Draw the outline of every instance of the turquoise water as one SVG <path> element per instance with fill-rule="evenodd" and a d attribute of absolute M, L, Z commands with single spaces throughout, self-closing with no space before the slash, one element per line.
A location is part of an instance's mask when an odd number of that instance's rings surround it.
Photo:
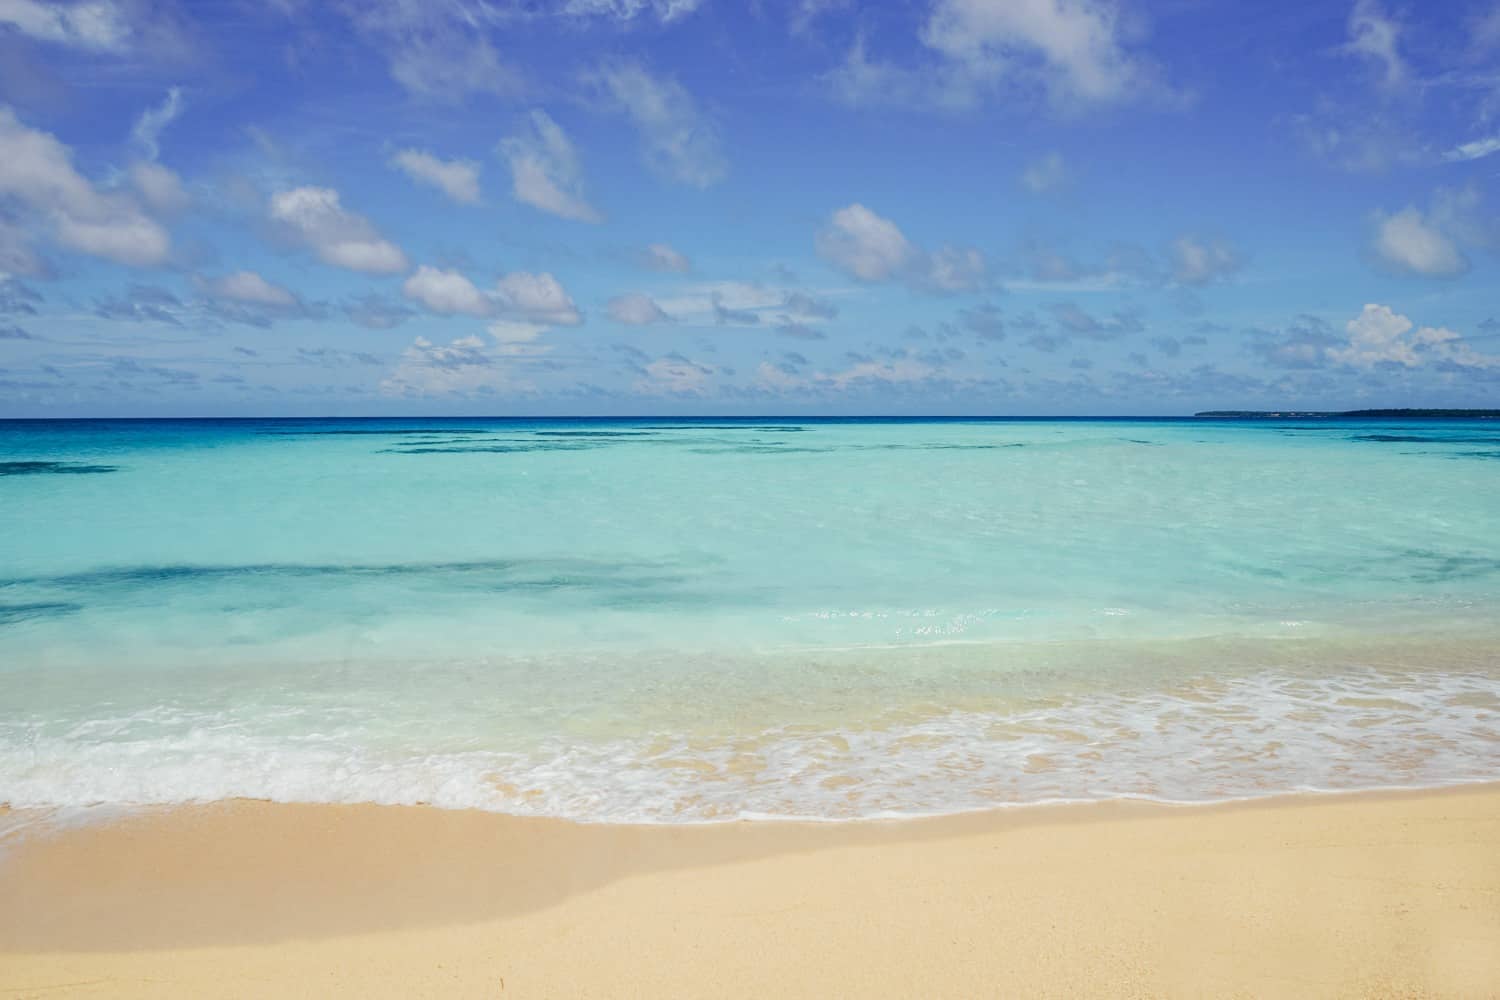
<path fill-rule="evenodd" d="M 294 801 L 420 802 L 609 821 L 687 821 L 748 816 L 850 817 L 938 812 L 1044 800 L 1134 796 L 1191 801 L 1299 790 L 1427 785 L 1500 778 L 1500 421 L 820 421 L 603 421 L 438 420 L 14 422 L 0 425 L 0 801 L 18 808 L 201 801 L 240 795 Z"/>

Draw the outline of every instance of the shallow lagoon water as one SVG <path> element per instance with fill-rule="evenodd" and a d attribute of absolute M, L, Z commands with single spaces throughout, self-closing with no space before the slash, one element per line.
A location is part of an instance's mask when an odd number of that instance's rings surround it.
<path fill-rule="evenodd" d="M 747 816 L 849 817 L 927 813 L 1047 800 L 1139 796 L 1183 802 L 1301 790 L 1431 785 L 1500 778 L 1500 425 L 1478 421 L 996 421 L 656 420 L 625 421 L 373 420 L 12 422 L 0 430 L 0 801 L 19 807 L 182 802 L 241 796 L 302 801 L 424 802 L 606 821 L 686 821 Z"/>

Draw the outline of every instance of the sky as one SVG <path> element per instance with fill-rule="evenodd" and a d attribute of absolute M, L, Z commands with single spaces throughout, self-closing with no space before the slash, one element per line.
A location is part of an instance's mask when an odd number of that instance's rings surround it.
<path fill-rule="evenodd" d="M 0 0 L 0 417 L 286 415 L 1175 414 L 1215 408 L 1500 407 L 1500 0 L 885 0 L 194 0 Z"/>

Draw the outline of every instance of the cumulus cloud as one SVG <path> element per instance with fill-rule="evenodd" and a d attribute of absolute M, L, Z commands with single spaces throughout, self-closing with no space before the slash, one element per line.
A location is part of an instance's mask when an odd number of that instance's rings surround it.
<path fill-rule="evenodd" d="M 556 326 L 575 326 L 582 323 L 582 315 L 571 298 L 557 279 L 550 273 L 513 272 L 500 278 L 495 285 L 501 312 L 527 322 Z"/>
<path fill-rule="evenodd" d="M 650 296 L 640 293 L 627 293 L 610 299 L 607 308 L 608 314 L 612 320 L 625 325 L 640 326 L 666 322 L 670 322 L 671 318 Z"/>
<path fill-rule="evenodd" d="M 516 272 L 500 277 L 491 291 L 481 290 L 461 272 L 422 265 L 403 283 L 403 294 L 435 314 L 498 318 L 536 326 L 539 330 L 550 326 L 577 325 L 582 322 L 582 315 L 557 279 L 549 273 Z"/>
<path fill-rule="evenodd" d="M 1428 277 L 1445 277 L 1459 274 L 1468 270 L 1470 263 L 1455 241 L 1443 232 L 1436 223 L 1415 206 L 1409 206 L 1395 214 L 1377 216 L 1374 251 L 1382 262 L 1401 272 Z"/>
<path fill-rule="evenodd" d="M 562 128 L 542 110 L 532 110 L 522 132 L 502 140 L 499 149 L 512 171 L 513 193 L 516 200 L 560 217 L 592 223 L 602 222 L 604 217 L 584 198 L 581 166 L 575 149 Z"/>
<path fill-rule="evenodd" d="M 207 292 L 217 298 L 250 304 L 286 307 L 298 304 L 298 297 L 288 289 L 270 282 L 254 271 L 240 270 L 217 278 L 205 279 L 203 286 Z"/>
<path fill-rule="evenodd" d="M 1063 103 L 1114 103 L 1137 97 L 1152 83 L 1149 65 L 1126 48 L 1117 4 L 1109 0 L 939 0 L 922 34 L 922 42 L 963 66 L 977 79 L 996 78 L 1019 71 L 1037 73 L 1054 100 Z"/>
<path fill-rule="evenodd" d="M 926 273 L 922 281 L 933 290 L 941 292 L 959 292 L 977 290 L 986 283 L 988 270 L 987 262 L 983 254 L 976 249 L 945 246 L 930 256 Z"/>
<path fill-rule="evenodd" d="M 35 39 L 81 49 L 103 52 L 119 51 L 127 47 L 131 34 L 129 22 L 118 5 L 107 0 L 83 0 L 71 3 L 34 0 L 0 0 L 0 24 L 6 24 Z"/>
<path fill-rule="evenodd" d="M 1410 370 L 1428 367 L 1453 370 L 1500 369 L 1500 356 L 1478 354 L 1456 331 L 1443 327 L 1421 326 L 1384 304 L 1366 304 L 1359 315 L 1345 323 L 1342 336 L 1329 324 L 1315 317 L 1302 317 L 1284 332 L 1277 335 L 1266 331 L 1251 331 L 1250 349 L 1274 366 L 1291 369 L 1314 369 L 1340 365 L 1359 370 L 1390 368 Z"/>
<path fill-rule="evenodd" d="M 419 183 L 436 188 L 453 201 L 463 204 L 476 204 L 480 202 L 479 164 L 471 160 L 461 159 L 445 160 L 426 151 L 412 148 L 397 150 L 390 160 L 391 166 L 400 170 Z"/>
<path fill-rule="evenodd" d="M 669 245 L 662 243 L 653 243 L 642 249 L 636 256 L 637 261 L 648 270 L 673 273 L 689 273 L 693 268 L 689 259 Z"/>
<path fill-rule="evenodd" d="M 1346 324 L 1347 344 L 1327 351 L 1330 360 L 1363 369 L 1384 366 L 1415 368 L 1431 362 L 1442 362 L 1464 368 L 1488 368 L 1500 365 L 1500 357 L 1481 355 L 1473 351 L 1455 331 L 1440 327 L 1419 327 L 1407 317 L 1396 313 L 1387 305 L 1367 304 L 1359 315 Z"/>
<path fill-rule="evenodd" d="M 206 297 L 208 311 L 219 319 L 259 327 L 268 327 L 278 320 L 322 317 L 324 308 L 311 306 L 290 290 L 268 280 L 255 271 L 240 270 L 216 277 L 199 278 L 196 283 Z"/>
<path fill-rule="evenodd" d="M 861 204 L 855 203 L 834 212 L 825 228 L 817 234 L 816 245 L 819 253 L 838 268 L 863 281 L 874 282 L 888 281 L 911 270 L 921 258 L 921 253 L 892 221 L 877 214 Z"/>
<path fill-rule="evenodd" d="M 831 78 L 836 94 L 848 103 L 891 103 L 945 107 L 970 106 L 994 94 L 1012 101 L 1018 93 L 1041 92 L 1056 107 L 1071 109 L 1172 96 L 1151 61 L 1137 51 L 1116 0 L 937 0 L 920 33 L 920 42 L 938 61 L 935 67 L 906 68 L 869 59 L 860 38 L 842 67 Z"/>
<path fill-rule="evenodd" d="M 173 215 L 185 210 L 192 202 L 177 172 L 159 163 L 143 161 L 133 164 L 128 171 L 130 181 L 145 204 L 158 214 Z"/>
<path fill-rule="evenodd" d="M 1034 194 L 1041 194 L 1053 191 L 1063 186 L 1068 181 L 1068 170 L 1062 155 L 1054 151 L 1046 154 L 1027 165 L 1020 177 L 1021 185 Z"/>
<path fill-rule="evenodd" d="M 900 280 L 916 287 L 939 292 L 969 291 L 981 287 L 987 280 L 987 265 L 982 253 L 970 248 L 944 247 L 934 254 L 929 254 L 913 244 L 893 221 L 881 216 L 858 202 L 834 212 L 815 240 L 818 253 L 836 267 L 855 278 L 872 283 Z"/>
<path fill-rule="evenodd" d="M 9 108 L 0 107 L 0 148 L 6 152 L 0 159 L 0 195 L 11 196 L 51 227 L 53 238 L 69 249 L 132 266 L 152 266 L 164 263 L 170 251 L 170 237 L 165 229 L 142 211 L 137 201 L 123 192 L 102 192 L 75 170 L 69 149 L 51 134 L 26 127 Z"/>
<path fill-rule="evenodd" d="M 727 176 L 728 167 L 717 125 L 698 105 L 696 101 L 681 84 L 669 78 L 654 76 L 638 62 L 616 62 L 605 67 L 596 78 L 607 99 L 630 119 L 641 136 L 643 157 L 649 167 L 665 178 L 704 189 Z"/>
<path fill-rule="evenodd" d="M 420 336 L 404 351 L 395 368 L 381 384 L 381 393 L 391 396 L 465 395 L 483 390 L 492 390 L 505 380 L 499 359 L 489 353 L 483 340 L 477 336 L 465 336 L 443 345 Z"/>
<path fill-rule="evenodd" d="M 429 310 L 440 315 L 455 315 L 487 316 L 493 309 L 493 302 L 460 272 L 423 265 L 403 283 L 403 294 L 408 298 L 421 303 Z"/>
<path fill-rule="evenodd" d="M 330 265 L 361 272 L 383 274 L 404 271 L 408 266 L 407 258 L 400 248 L 383 237 L 369 220 L 344 208 L 338 192 L 330 188 L 301 187 L 273 194 L 270 201 L 270 218 L 291 237 L 309 249 L 320 259 Z"/>
<path fill-rule="evenodd" d="M 1174 280 L 1181 284 L 1192 286 L 1203 286 L 1225 278 L 1239 270 L 1242 262 L 1234 248 L 1224 240 L 1207 240 L 1191 235 L 1182 235 L 1171 244 L 1171 254 Z"/>

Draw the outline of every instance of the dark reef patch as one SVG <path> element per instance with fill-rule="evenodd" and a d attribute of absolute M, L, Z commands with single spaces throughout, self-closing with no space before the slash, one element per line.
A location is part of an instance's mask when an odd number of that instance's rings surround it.
<path fill-rule="evenodd" d="M 748 431 L 764 433 L 797 433 L 806 431 L 807 427 L 799 426 L 767 425 L 719 425 L 697 424 L 645 426 L 640 430 L 655 432 L 660 431 Z"/>
<path fill-rule="evenodd" d="M 82 609 L 82 605 L 68 602 L 33 602 L 35 603 L 0 604 L 0 627 L 37 619 L 58 617 L 75 613 Z"/>
<path fill-rule="evenodd" d="M 571 589 L 599 589 L 612 590 L 675 585 L 687 581 L 679 564 L 663 562 L 611 562 L 581 559 L 524 559 L 457 562 L 421 562 L 386 564 L 308 564 L 276 563 L 233 565 L 146 565 L 118 567 L 53 576 L 0 579 L 0 586 L 41 586 L 76 590 L 229 583 L 242 580 L 323 581 L 335 583 L 342 579 L 439 577 L 456 586 L 468 589 L 503 591 L 541 591 Z M 22 608 L 29 614 L 64 613 L 79 609 L 77 604 L 51 603 L 0 605 L 0 610 Z"/>
<path fill-rule="evenodd" d="M 346 429 L 324 430 L 268 430 L 259 433 L 270 436 L 373 436 L 426 435 L 432 436 L 451 435 L 483 435 L 497 433 L 494 429 L 464 428 L 444 428 L 422 429 L 408 428 L 386 429 Z"/>
<path fill-rule="evenodd" d="M 789 447 L 772 444 L 748 444 L 722 447 L 696 447 L 687 449 L 692 453 L 709 455 L 732 454 L 773 454 L 777 455 L 798 454 L 827 453 L 837 450 L 833 448 Z"/>
<path fill-rule="evenodd" d="M 377 453 L 384 454 L 420 455 L 427 454 L 504 454 L 558 451 L 580 451 L 604 446 L 603 442 L 596 443 L 581 441 L 577 442 L 547 442 L 531 444 L 502 444 L 464 447 L 416 445 L 415 446 L 380 449 Z"/>
<path fill-rule="evenodd" d="M 1500 436 L 1488 435 L 1425 435 L 1403 434 L 1368 434 L 1351 436 L 1350 440 L 1356 441 L 1390 443 L 1470 444 L 1482 444 L 1491 445 L 1500 444 Z"/>
<path fill-rule="evenodd" d="M 119 471 L 119 466 L 57 461 L 0 461 L 0 476 L 40 475 L 53 474 L 100 474 Z"/>

